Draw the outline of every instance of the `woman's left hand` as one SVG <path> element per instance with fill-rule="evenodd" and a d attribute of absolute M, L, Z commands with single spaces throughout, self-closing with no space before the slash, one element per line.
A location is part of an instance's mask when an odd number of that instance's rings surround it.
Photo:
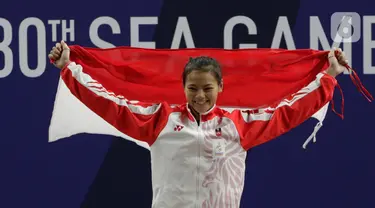
<path fill-rule="evenodd" d="M 328 57 L 330 65 L 328 69 L 327 70 L 327 74 L 331 75 L 331 76 L 335 77 L 340 74 L 343 73 L 346 68 L 345 67 L 345 66 L 348 62 L 347 58 L 346 58 L 344 53 L 340 48 L 338 49 L 334 49 L 329 52 Z M 336 54 L 337 52 L 337 56 Z"/>

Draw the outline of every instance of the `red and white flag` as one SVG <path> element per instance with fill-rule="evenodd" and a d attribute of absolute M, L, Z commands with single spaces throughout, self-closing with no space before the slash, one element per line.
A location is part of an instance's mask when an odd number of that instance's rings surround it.
<path fill-rule="evenodd" d="M 89 48 L 77 46 L 70 46 L 71 52 L 71 61 L 81 65 L 85 73 L 93 80 L 92 87 L 100 88 L 110 96 L 126 100 L 137 100 L 150 103 L 166 102 L 172 105 L 185 103 L 182 81 L 182 72 L 190 57 L 205 56 L 210 56 L 218 60 L 222 68 L 225 89 L 219 96 L 217 105 L 229 111 L 233 109 L 257 109 L 279 103 L 310 83 L 316 78 L 317 74 L 327 69 L 329 63 L 327 58 L 328 52 L 309 49 L 299 50 L 269 49 L 240 49 L 236 50 L 214 49 L 146 49 L 126 47 L 119 47 L 108 49 Z M 49 130 L 49 141 L 51 142 L 77 134 L 82 133 L 101 134 L 117 136 L 133 141 L 148 149 L 148 144 L 136 140 L 122 133 L 108 123 L 77 99 L 72 89 L 80 86 L 75 83 L 74 76 L 68 69 L 62 69 Z M 312 136 L 313 138 L 321 125 L 326 115 L 329 102 L 311 117 L 318 119 L 318 125 Z M 360 91 L 372 99 L 371 95 L 364 88 L 353 70 L 347 66 L 350 71 L 350 76 Z"/>

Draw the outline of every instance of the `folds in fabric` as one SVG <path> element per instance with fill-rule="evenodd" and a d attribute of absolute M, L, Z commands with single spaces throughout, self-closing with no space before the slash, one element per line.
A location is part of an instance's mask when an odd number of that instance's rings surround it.
<path fill-rule="evenodd" d="M 78 46 L 71 46 L 71 60 L 81 65 L 90 76 L 101 83 L 106 89 L 125 96 L 128 100 L 139 100 L 145 102 L 157 103 L 165 101 L 172 104 L 180 104 L 185 102 L 182 83 L 182 72 L 190 57 L 205 56 L 210 56 L 217 59 L 221 65 L 224 79 L 224 90 L 219 97 L 218 106 L 257 108 L 274 104 L 305 86 L 315 79 L 316 75 L 327 68 L 328 64 L 327 56 L 328 52 L 313 50 L 254 49 L 229 50 L 219 49 L 179 49 L 175 50 L 169 49 L 145 49 L 125 47 L 106 49 L 86 48 Z"/>
<path fill-rule="evenodd" d="M 70 47 L 71 51 L 71 61 L 83 66 L 84 71 L 103 86 L 107 90 L 115 95 L 121 95 L 130 100 L 137 100 L 150 103 L 166 102 L 170 104 L 183 104 L 185 100 L 182 83 L 182 75 L 184 68 L 190 57 L 209 56 L 218 60 L 222 68 L 224 84 L 224 90 L 219 96 L 217 105 L 229 110 L 235 108 L 253 109 L 269 106 L 279 102 L 307 85 L 315 79 L 317 74 L 325 70 L 328 66 L 327 51 L 321 51 L 309 49 L 301 50 L 267 49 L 240 49 L 236 50 L 214 49 L 146 49 L 126 47 L 120 47 L 108 49 L 87 48 L 75 45 Z M 117 136 L 136 142 L 143 147 L 148 148 L 146 144 L 135 140 L 123 134 L 105 122 L 86 107 L 72 95 L 62 79 L 60 80 L 51 121 L 49 138 L 50 142 L 76 134 L 83 133 L 103 134 Z M 320 127 L 327 111 L 328 104 L 319 111 L 315 113 L 314 118 L 318 119 Z"/>

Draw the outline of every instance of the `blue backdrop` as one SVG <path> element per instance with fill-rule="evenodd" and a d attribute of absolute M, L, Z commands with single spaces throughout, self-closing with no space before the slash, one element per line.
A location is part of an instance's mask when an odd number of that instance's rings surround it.
<path fill-rule="evenodd" d="M 266 47 L 294 48 L 311 48 L 328 49 L 332 44 L 331 32 L 335 30 L 335 17 L 335 12 L 358 12 L 358 17 L 353 15 L 353 37 L 359 37 L 358 41 L 341 45 L 366 87 L 375 95 L 375 63 L 372 63 L 375 38 L 372 33 L 375 21 L 374 2 L 362 0 L 351 1 L 347 0 L 290 0 L 286 1 L 272 0 L 233 0 L 229 1 L 207 0 L 135 0 L 77 1 L 69 0 L 54 2 L 41 0 L 29 1 L 14 0 L 3 2 L 0 8 L 0 161 L 0 208 L 21 208 L 28 207 L 49 208 L 102 207 L 106 208 L 129 207 L 150 207 L 152 194 L 151 187 L 150 156 L 147 150 L 127 141 L 107 136 L 93 135 L 78 135 L 48 144 L 48 129 L 59 75 L 59 71 L 48 63 L 47 54 L 56 41 L 63 39 L 70 44 L 98 47 L 107 47 L 124 45 L 143 46 L 138 42 L 154 42 L 156 48 L 171 48 L 177 24 L 188 30 L 178 47 L 185 47 L 193 42 L 195 47 L 226 47 L 239 48 L 241 44 L 256 44 L 257 48 Z M 375 208 L 375 172 L 374 129 L 375 106 L 364 99 L 351 82 L 348 75 L 342 75 L 338 79 L 345 96 L 345 119 L 342 120 L 330 111 L 318 136 L 318 141 L 305 150 L 300 147 L 310 134 L 316 122 L 310 120 L 280 138 L 250 150 L 248 155 L 245 187 L 241 207 L 270 208 L 279 207 L 330 208 L 334 207 L 347 208 Z M 240 21 L 235 16 L 243 16 L 242 20 L 249 23 L 250 29 L 242 23 L 232 29 L 224 29 L 233 21 Z M 279 31 L 286 31 L 279 45 L 277 41 Z M 336 104 L 341 103 L 338 92 L 335 97 Z M 188 24 L 183 27 L 184 19 L 178 17 L 186 17 Z M 134 25 L 137 21 L 142 23 L 139 27 Z"/>

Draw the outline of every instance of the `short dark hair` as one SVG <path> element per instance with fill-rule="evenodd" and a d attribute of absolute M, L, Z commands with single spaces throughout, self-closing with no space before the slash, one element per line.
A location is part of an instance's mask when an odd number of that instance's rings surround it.
<path fill-rule="evenodd" d="M 187 76 L 194 70 L 206 72 L 211 72 L 214 76 L 218 83 L 219 84 L 221 84 L 222 76 L 221 66 L 220 65 L 218 61 L 211 57 L 205 56 L 198 56 L 200 57 L 191 58 L 190 57 L 188 62 L 185 66 L 183 73 L 183 85 L 185 86 Z"/>

